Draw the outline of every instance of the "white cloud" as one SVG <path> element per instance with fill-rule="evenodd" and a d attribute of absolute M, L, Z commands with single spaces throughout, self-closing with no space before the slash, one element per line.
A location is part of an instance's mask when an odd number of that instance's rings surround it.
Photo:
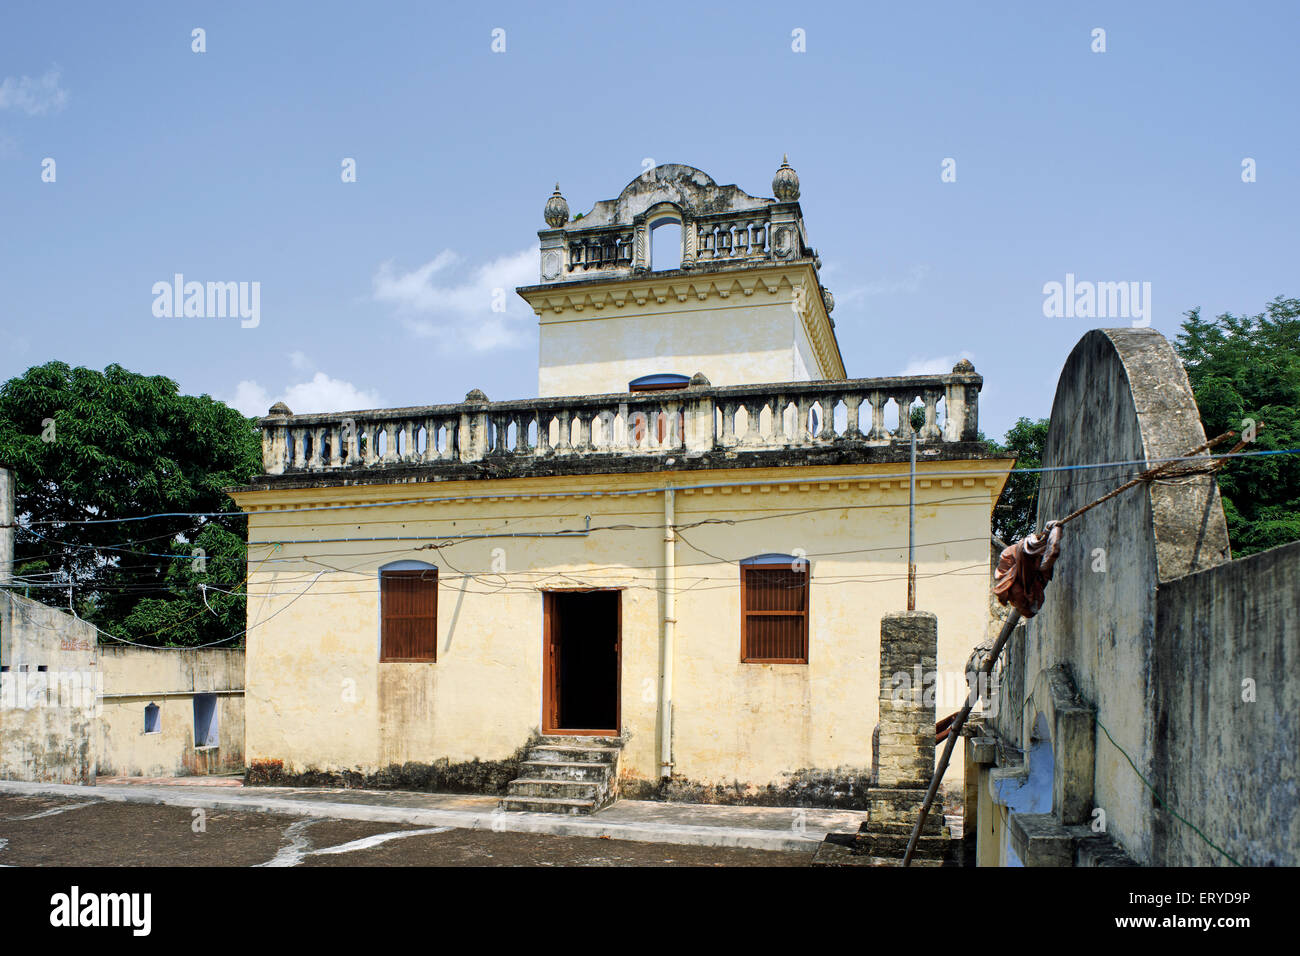
<path fill-rule="evenodd" d="M 254 381 L 248 380 L 241 380 L 236 387 L 233 397 L 224 399 L 225 403 L 235 408 L 246 416 L 263 416 L 274 403 L 265 388 Z"/>
<path fill-rule="evenodd" d="M 446 249 L 427 263 L 409 272 L 396 273 L 391 262 L 381 263 L 373 278 L 373 296 L 376 301 L 393 305 L 404 325 L 418 337 L 438 339 L 441 346 L 448 350 L 463 347 L 481 351 L 522 344 L 534 313 L 514 293 L 515 286 L 537 283 L 538 251 L 533 247 L 492 260 L 471 270 L 459 279 L 449 278 L 440 283 L 436 281 L 462 261 L 456 252 Z"/>
<path fill-rule="evenodd" d="M 918 292 L 929 269 L 927 265 L 919 264 L 913 266 L 905 276 L 885 279 L 880 279 L 845 288 L 833 286 L 831 277 L 839 272 L 838 264 L 822 270 L 837 304 L 853 302 L 868 297 L 891 294 L 908 294 Z"/>
<path fill-rule="evenodd" d="M 952 372 L 954 366 L 962 359 L 969 359 L 974 365 L 974 357 L 972 353 L 965 351 L 955 354 L 928 358 L 922 357 L 913 357 L 907 366 L 900 374 L 905 376 L 920 375 L 948 374 Z"/>
<path fill-rule="evenodd" d="M 30 115 L 40 115 L 48 112 L 61 110 L 66 104 L 69 95 L 59 84 L 61 72 L 58 67 L 53 67 L 37 80 L 25 75 L 21 77 L 7 77 L 0 81 L 0 109 L 15 109 Z"/>
<path fill-rule="evenodd" d="M 255 381 L 245 380 L 239 382 L 227 403 L 247 416 L 263 416 L 275 402 L 282 401 L 296 414 L 346 411 L 384 407 L 378 393 L 359 389 L 351 383 L 329 377 L 326 373 L 317 371 L 311 380 L 289 386 L 275 397 L 264 387 Z"/>

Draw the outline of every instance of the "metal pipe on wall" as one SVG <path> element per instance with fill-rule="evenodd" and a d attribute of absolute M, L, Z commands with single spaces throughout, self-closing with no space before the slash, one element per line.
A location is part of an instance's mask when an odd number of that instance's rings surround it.
<path fill-rule="evenodd" d="M 915 554 L 915 495 L 917 443 L 914 431 L 911 440 L 909 484 L 909 513 L 908 534 L 909 540 L 907 586 L 907 610 L 913 612 L 916 608 L 916 596 L 915 591 L 916 577 Z"/>
<path fill-rule="evenodd" d="M 664 491 L 664 572 L 665 576 L 663 638 L 660 696 L 661 777 L 670 777 L 672 773 L 672 696 L 675 631 L 675 595 L 676 583 L 675 560 L 675 509 L 674 490 L 668 486 Z"/>

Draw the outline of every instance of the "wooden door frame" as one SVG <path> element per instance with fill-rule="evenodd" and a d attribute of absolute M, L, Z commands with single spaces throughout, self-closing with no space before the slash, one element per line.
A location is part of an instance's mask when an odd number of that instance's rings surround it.
<path fill-rule="evenodd" d="M 622 594 L 624 588 L 573 587 L 565 588 L 542 589 L 543 601 L 543 648 L 542 733 L 546 735 L 590 736 L 621 736 Z M 616 662 L 615 679 L 615 729 L 571 729 L 558 727 L 558 676 L 553 652 L 555 633 L 554 595 L 593 592 L 607 592 L 616 594 L 615 637 Z"/>

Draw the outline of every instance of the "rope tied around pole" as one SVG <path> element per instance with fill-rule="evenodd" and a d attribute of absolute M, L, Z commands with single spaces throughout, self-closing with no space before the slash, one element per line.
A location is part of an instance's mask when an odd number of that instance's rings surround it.
<path fill-rule="evenodd" d="M 1043 533 L 1030 535 L 1003 550 L 1000 555 L 996 569 L 993 593 L 1001 605 L 1011 604 L 1025 619 L 1034 616 L 1041 608 L 1044 598 L 1046 585 L 1052 578 L 1053 567 L 1059 556 L 1063 525 L 1054 521 L 1048 523 Z"/>

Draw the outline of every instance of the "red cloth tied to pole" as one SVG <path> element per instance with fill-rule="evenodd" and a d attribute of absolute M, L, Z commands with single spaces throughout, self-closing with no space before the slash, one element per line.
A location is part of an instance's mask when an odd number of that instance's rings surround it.
<path fill-rule="evenodd" d="M 995 574 L 994 594 L 1001 605 L 1011 604 L 1025 618 L 1033 617 L 1041 609 L 1046 585 L 1051 579 L 1053 566 L 1059 555 L 1062 526 L 1050 521 L 1042 534 L 1032 534 L 1003 550 L 1000 554 Z"/>

